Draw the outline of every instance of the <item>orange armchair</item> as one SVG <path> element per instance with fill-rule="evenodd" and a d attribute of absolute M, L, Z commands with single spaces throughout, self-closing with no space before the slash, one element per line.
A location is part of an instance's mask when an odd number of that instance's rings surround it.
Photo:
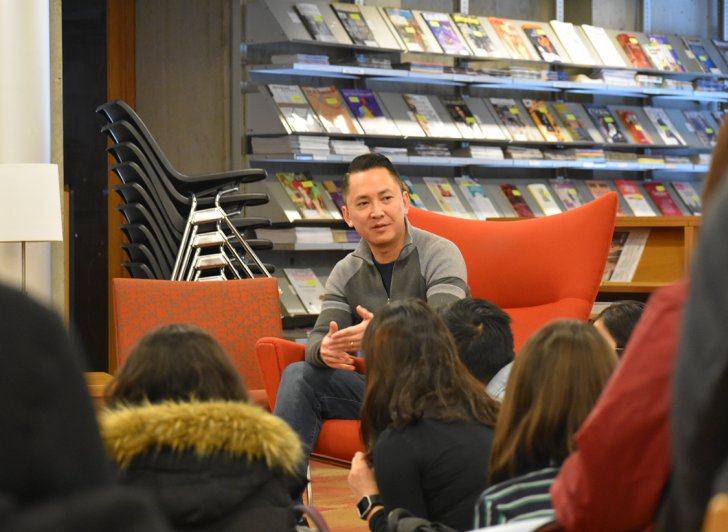
<path fill-rule="evenodd" d="M 273 337 L 266 337 L 258 340 L 255 345 L 256 352 L 263 377 L 263 382 L 268 398 L 271 412 L 274 408 L 282 373 L 289 364 L 304 360 L 305 345 Z M 348 465 L 357 451 L 363 451 L 364 447 L 360 437 L 360 420 L 342 420 L 330 419 L 323 422 L 313 454 L 334 462 Z M 364 373 L 364 359 L 355 359 L 356 372 Z"/>
<path fill-rule="evenodd" d="M 473 297 L 486 299 L 500 306 L 511 316 L 515 346 L 518 350 L 529 336 L 547 322 L 557 318 L 588 319 L 598 292 L 612 237 L 617 209 L 617 193 L 610 193 L 583 206 L 557 215 L 517 221 L 484 221 L 455 218 L 411 207 L 407 216 L 412 225 L 442 236 L 454 242 L 463 254 L 468 272 L 468 281 Z"/>
<path fill-rule="evenodd" d="M 197 325 L 214 336 L 227 351 L 246 382 L 251 399 L 267 408 L 268 402 L 261 374 L 254 354 L 256 340 L 264 336 L 282 336 L 282 328 L 280 303 L 276 278 L 262 278 L 222 281 L 191 282 L 113 278 L 112 284 L 116 338 L 117 365 L 122 364 L 133 347 L 143 335 L 161 326 L 178 323 Z"/>

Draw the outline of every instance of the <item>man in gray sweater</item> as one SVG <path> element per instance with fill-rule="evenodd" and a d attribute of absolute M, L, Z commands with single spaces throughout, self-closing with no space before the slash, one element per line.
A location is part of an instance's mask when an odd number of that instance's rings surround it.
<path fill-rule="evenodd" d="M 423 299 L 435 307 L 443 306 L 469 295 L 465 262 L 458 248 L 448 240 L 411 226 L 405 218 L 411 202 L 400 177 L 387 157 L 373 153 L 359 156 L 352 161 L 345 177 L 343 191 L 346 206 L 342 209 L 346 223 L 357 231 L 362 238 L 356 249 L 336 264 L 327 280 L 321 312 L 307 342 L 305 362 L 293 363 L 283 372 L 274 413 L 283 418 L 296 430 L 308 452 L 314 447 L 323 419 L 359 419 L 364 389 L 364 376 L 355 372 L 352 360 L 359 353 L 362 337 L 370 320 L 377 311 L 392 300 L 414 297 Z"/>

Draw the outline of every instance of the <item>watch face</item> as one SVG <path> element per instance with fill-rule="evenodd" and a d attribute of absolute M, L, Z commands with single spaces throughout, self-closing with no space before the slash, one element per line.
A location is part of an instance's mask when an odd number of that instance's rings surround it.
<path fill-rule="evenodd" d="M 357 502 L 357 507 L 359 515 L 361 519 L 366 519 L 373 508 L 384 505 L 383 503 L 378 495 L 373 495 L 371 496 L 365 496 Z"/>

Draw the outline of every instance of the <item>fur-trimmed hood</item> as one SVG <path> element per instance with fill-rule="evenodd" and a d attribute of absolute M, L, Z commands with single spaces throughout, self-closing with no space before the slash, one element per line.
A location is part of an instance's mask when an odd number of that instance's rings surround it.
<path fill-rule="evenodd" d="M 180 403 L 171 402 L 110 408 L 100 413 L 101 432 L 108 451 L 119 466 L 125 468 L 137 457 L 160 448 L 170 448 L 176 451 L 193 450 L 200 458 L 222 452 L 235 457 L 244 457 L 251 460 L 263 459 L 271 469 L 281 470 L 291 476 L 296 474 L 297 466 L 303 458 L 300 441 L 297 435 L 285 422 L 255 406 L 246 403 L 221 401 L 201 402 L 192 401 Z"/>

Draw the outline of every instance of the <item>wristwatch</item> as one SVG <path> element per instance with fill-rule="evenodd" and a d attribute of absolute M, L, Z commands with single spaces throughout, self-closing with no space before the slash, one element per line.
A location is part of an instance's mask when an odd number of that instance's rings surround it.
<path fill-rule="evenodd" d="M 373 495 L 368 495 L 361 498 L 357 504 L 357 507 L 359 515 L 362 520 L 366 520 L 369 516 L 373 509 L 377 507 L 383 507 L 384 505 L 383 501 L 378 493 Z"/>

